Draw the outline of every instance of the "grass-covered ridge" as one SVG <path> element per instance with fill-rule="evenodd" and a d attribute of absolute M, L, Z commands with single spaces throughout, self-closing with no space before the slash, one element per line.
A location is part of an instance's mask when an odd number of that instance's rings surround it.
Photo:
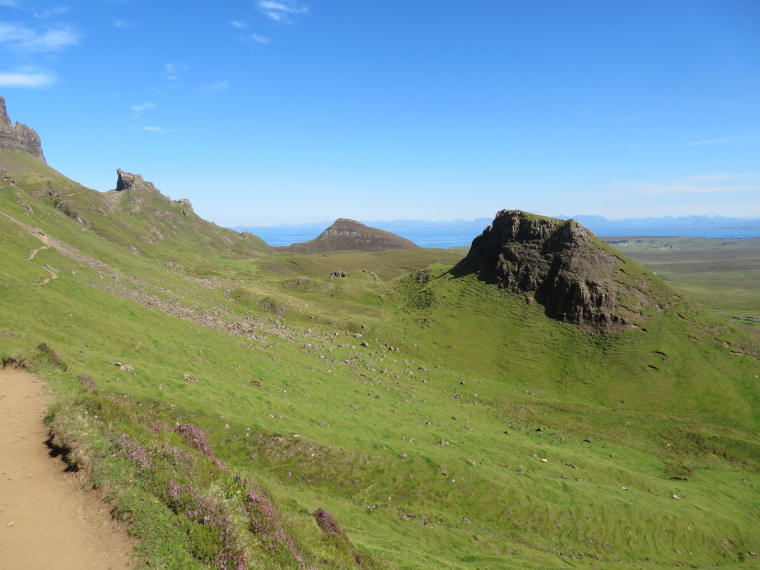
<path fill-rule="evenodd" d="M 545 568 L 729 566 L 760 551 L 758 503 L 760 440 L 757 348 L 747 336 L 682 299 L 644 316 L 641 327 L 614 333 L 594 332 L 548 318 L 542 307 L 476 278 L 450 272 L 462 254 L 433 250 L 376 253 L 238 255 L 223 246 L 202 260 L 177 250 L 168 264 L 163 250 L 128 251 L 124 245 L 140 244 L 142 228 L 121 226 L 114 240 L 81 225 L 47 199 L 38 200 L 30 193 L 47 184 L 41 172 L 35 184 L 2 182 L 0 228 L 0 252 L 7 268 L 0 276 L 0 357 L 25 365 L 50 379 L 61 398 L 49 417 L 60 441 L 110 494 L 115 513 L 130 520 L 141 539 L 140 554 L 153 567 L 250 567 Z M 313 514 L 320 509 L 330 514 L 346 534 L 329 533 L 332 526 Z"/>

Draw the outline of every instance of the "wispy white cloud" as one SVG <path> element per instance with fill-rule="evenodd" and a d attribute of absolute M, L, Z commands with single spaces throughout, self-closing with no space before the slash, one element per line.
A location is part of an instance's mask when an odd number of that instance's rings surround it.
<path fill-rule="evenodd" d="M 8 7 L 10 8 L 14 8 L 18 6 L 18 2 L 15 0 L 0 0 L 0 6 Z"/>
<path fill-rule="evenodd" d="M 225 80 L 216 82 L 208 83 L 203 84 L 203 89 L 206 94 L 210 94 L 227 90 L 230 86 L 229 81 Z"/>
<path fill-rule="evenodd" d="M 694 184 L 647 184 L 635 186 L 636 194 L 643 195 L 668 195 L 681 194 L 685 195 L 690 194 L 719 193 L 755 191 L 760 190 L 760 184 L 754 185 L 728 185 L 718 186 Z"/>
<path fill-rule="evenodd" d="M 66 6 L 59 6 L 57 7 L 49 8 L 41 11 L 33 10 L 34 17 L 41 19 L 45 19 L 67 13 L 69 12 L 69 8 Z"/>
<path fill-rule="evenodd" d="M 139 113 L 143 111 L 152 109 L 156 107 L 157 106 L 153 103 L 144 103 L 135 105 L 135 104 L 131 105 L 131 108 L 135 111 Z"/>
<path fill-rule="evenodd" d="M 721 138 L 708 140 L 698 141 L 687 143 L 687 146 L 694 146 L 714 144 L 721 144 L 733 142 L 737 140 L 735 137 L 724 137 L 726 138 Z"/>
<path fill-rule="evenodd" d="M 760 174 L 750 173 L 720 173 L 718 174 L 702 174 L 680 179 L 669 181 L 645 183 L 615 183 L 621 189 L 623 194 L 634 194 L 640 196 L 650 196 L 685 195 L 720 194 L 756 191 L 760 190 Z M 730 183 L 741 179 L 744 183 Z"/>
<path fill-rule="evenodd" d="M 161 127 L 153 126 L 145 126 L 141 128 L 146 131 L 160 133 L 166 133 L 173 132 L 173 130 L 169 129 L 165 129 Z"/>
<path fill-rule="evenodd" d="M 742 179 L 757 177 L 760 177 L 760 173 L 723 173 L 719 174 L 700 175 L 691 177 L 688 180 L 700 182 L 720 181 Z"/>
<path fill-rule="evenodd" d="M 121 20 L 113 20 L 113 26 L 117 28 L 127 28 L 132 27 L 133 24 L 127 21 Z"/>
<path fill-rule="evenodd" d="M 167 80 L 171 81 L 175 81 L 179 79 L 179 75 L 180 71 L 186 70 L 189 66 L 172 63 L 164 63 L 164 75 Z"/>
<path fill-rule="evenodd" d="M 0 72 L 0 87 L 40 88 L 46 88 L 52 86 L 56 81 L 55 75 L 49 73 L 31 72 L 18 72 Z"/>
<path fill-rule="evenodd" d="M 277 22 L 291 24 L 290 15 L 307 14 L 309 10 L 307 6 L 297 4 L 291 0 L 259 0 L 258 5 L 260 11 L 269 18 Z"/>
<path fill-rule="evenodd" d="M 242 21 L 234 20 L 230 22 L 231 26 L 238 29 L 246 29 L 248 28 L 248 24 L 244 21 Z"/>
<path fill-rule="evenodd" d="M 70 46 L 78 44 L 81 37 L 80 33 L 67 26 L 52 27 L 40 32 L 21 26 L 4 23 L 0 23 L 0 43 L 4 43 L 15 49 L 26 52 L 49 52 L 58 51 Z"/>
<path fill-rule="evenodd" d="M 263 44 L 265 44 L 269 43 L 271 41 L 270 38 L 258 35 L 259 34 L 254 34 L 249 37 L 252 41 Z"/>

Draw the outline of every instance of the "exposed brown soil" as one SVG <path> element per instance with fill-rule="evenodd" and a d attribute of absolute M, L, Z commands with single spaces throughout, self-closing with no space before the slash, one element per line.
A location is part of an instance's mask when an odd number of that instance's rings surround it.
<path fill-rule="evenodd" d="M 107 506 L 94 494 L 82 490 L 79 474 L 66 472 L 67 465 L 59 458 L 53 457 L 47 443 L 49 433 L 43 422 L 47 397 L 45 384 L 37 377 L 23 370 L 0 368 L 0 570 L 54 569 L 59 570 L 116 570 L 134 568 L 133 542 L 111 517 Z"/>

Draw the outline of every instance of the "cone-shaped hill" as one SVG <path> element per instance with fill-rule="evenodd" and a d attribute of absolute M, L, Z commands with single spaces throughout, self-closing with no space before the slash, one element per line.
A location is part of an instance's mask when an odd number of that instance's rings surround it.
<path fill-rule="evenodd" d="M 420 249 L 418 245 L 407 239 L 386 231 L 369 227 L 354 220 L 339 218 L 316 238 L 310 241 L 274 248 L 283 251 L 289 251 L 303 253 L 310 253 L 351 250 L 370 252 L 405 249 Z"/>

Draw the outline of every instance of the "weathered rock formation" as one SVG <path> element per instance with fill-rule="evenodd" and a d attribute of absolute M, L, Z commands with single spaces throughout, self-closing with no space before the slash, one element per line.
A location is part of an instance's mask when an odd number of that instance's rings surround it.
<path fill-rule="evenodd" d="M 500 288 L 525 295 L 528 302 L 536 301 L 544 305 L 546 314 L 554 319 L 607 332 L 627 327 L 643 306 L 655 306 L 655 300 L 647 296 L 645 282 L 633 282 L 629 279 L 621 279 L 625 274 L 624 264 L 628 263 L 589 231 L 573 220 L 561 220 L 536 216 L 519 211 L 502 210 L 498 213 L 491 226 L 475 239 L 468 254 L 454 271 L 465 272 L 476 271 L 483 279 L 497 283 Z M 623 298 L 638 311 L 621 304 Z"/>
<path fill-rule="evenodd" d="M 187 198 L 174 201 L 160 192 L 152 182 L 145 181 L 141 175 L 129 173 L 117 168 L 117 182 L 115 191 L 103 193 L 103 202 L 110 209 L 117 207 L 124 212 L 133 214 L 143 209 L 146 205 L 148 200 L 154 199 L 159 200 L 168 206 L 177 205 L 181 207 L 180 213 L 184 216 L 190 216 L 196 218 L 191 202 Z M 157 217 L 172 217 L 172 212 L 162 209 L 157 209 L 152 212 Z"/>
<path fill-rule="evenodd" d="M 23 124 L 16 122 L 14 125 L 7 114 L 4 97 L 0 97 L 0 151 L 18 152 L 25 151 L 43 162 L 46 162 L 42 150 L 40 138 L 36 131 Z"/>
<path fill-rule="evenodd" d="M 117 178 L 116 191 L 144 190 L 148 189 L 149 190 L 155 191 L 156 189 L 153 183 L 144 181 L 143 176 L 126 172 L 120 169 L 117 169 Z"/>
<path fill-rule="evenodd" d="M 403 249 L 417 249 L 421 247 L 407 239 L 386 231 L 369 227 L 357 221 L 342 218 L 337 220 L 316 238 L 307 242 L 293 244 L 289 246 L 279 247 L 275 249 L 308 253 L 317 252 L 349 250 L 355 250 L 372 252 L 379 251 Z"/>

